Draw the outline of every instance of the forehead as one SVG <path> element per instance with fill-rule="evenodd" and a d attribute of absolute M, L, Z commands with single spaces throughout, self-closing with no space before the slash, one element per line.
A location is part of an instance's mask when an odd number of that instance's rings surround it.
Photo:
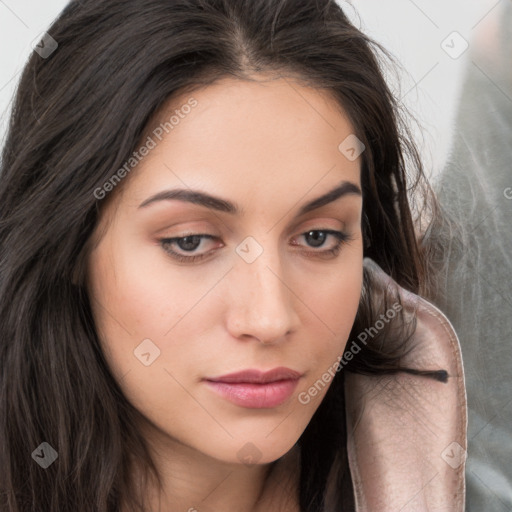
<path fill-rule="evenodd" d="M 209 86 L 176 96 L 166 103 L 148 124 L 142 143 L 151 138 L 153 148 L 140 162 L 126 184 L 129 201 L 142 202 L 147 195 L 165 187 L 217 189 L 224 196 L 237 197 L 240 202 L 257 196 L 257 192 L 278 194 L 284 190 L 297 200 L 314 188 L 313 196 L 344 180 L 360 184 L 360 159 L 348 160 L 338 146 L 355 131 L 342 108 L 329 91 L 311 88 L 287 77 L 260 77 L 256 80 L 222 79 Z"/>

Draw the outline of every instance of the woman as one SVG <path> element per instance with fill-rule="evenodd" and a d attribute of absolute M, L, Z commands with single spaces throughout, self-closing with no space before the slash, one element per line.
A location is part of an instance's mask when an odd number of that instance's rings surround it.
<path fill-rule="evenodd" d="M 397 105 L 381 74 L 374 44 L 352 26 L 338 5 L 329 0 L 147 0 L 89 1 L 70 3 L 29 60 L 18 89 L 2 160 L 0 200 L 0 265 L 2 510 L 86 511 L 175 510 L 219 511 L 462 510 L 463 463 L 455 445 L 465 450 L 465 398 L 458 340 L 444 316 L 420 296 L 428 297 L 435 283 L 428 235 L 417 241 L 420 223 L 426 233 L 437 225 L 438 213 Z M 429 205 L 429 228 L 411 214 L 408 191 Z M 458 459 L 458 465 L 446 463 L 445 447 Z"/>

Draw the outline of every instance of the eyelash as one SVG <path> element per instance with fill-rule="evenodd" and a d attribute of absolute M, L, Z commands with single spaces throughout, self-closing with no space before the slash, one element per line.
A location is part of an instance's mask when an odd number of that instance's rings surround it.
<path fill-rule="evenodd" d="M 189 256 L 185 256 L 169 249 L 168 246 L 178 241 L 191 237 L 199 237 L 202 239 L 214 239 L 218 237 L 207 234 L 198 234 L 192 233 L 181 237 L 165 238 L 159 240 L 160 244 L 167 254 L 178 261 L 188 263 L 193 263 L 201 260 L 207 257 L 211 253 L 204 253 L 199 255 Z M 320 251 L 312 251 L 316 257 L 321 257 L 330 256 L 337 257 L 343 245 L 353 240 L 352 236 L 344 232 L 327 229 L 311 229 L 298 236 L 307 235 L 310 233 L 323 233 L 334 236 L 337 240 L 337 244 L 331 249 Z"/>

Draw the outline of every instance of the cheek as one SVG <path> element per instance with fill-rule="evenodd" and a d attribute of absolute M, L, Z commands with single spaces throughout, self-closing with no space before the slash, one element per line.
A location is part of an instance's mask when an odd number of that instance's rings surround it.
<path fill-rule="evenodd" d="M 171 328 L 175 320 L 181 316 L 186 306 L 194 297 L 194 284 L 179 272 L 170 275 L 168 263 L 155 247 L 149 244 L 127 244 L 120 240 L 114 240 L 110 243 L 106 242 L 92 255 L 90 268 L 91 282 L 91 291 L 104 308 L 99 310 L 100 323 L 110 325 L 117 323 L 122 325 L 135 337 L 161 337 Z"/>
<path fill-rule="evenodd" d="M 157 413 L 164 403 L 166 424 L 171 428 L 177 420 L 167 412 L 183 409 L 191 398 L 178 383 L 184 382 L 191 376 L 174 369 L 190 368 L 190 361 L 194 361 L 193 346 L 187 341 L 195 336 L 193 328 L 188 321 L 182 322 L 193 329 L 183 333 L 181 320 L 198 300 L 193 286 L 186 286 L 182 273 L 176 272 L 170 277 L 169 265 L 162 265 L 166 258 L 154 258 L 155 249 L 129 247 L 119 241 L 113 243 L 106 240 L 90 258 L 89 287 L 94 318 L 103 352 L 109 368 L 128 400 L 139 410 L 150 416 Z"/>
<path fill-rule="evenodd" d="M 178 362 L 184 367 L 193 360 L 200 338 L 200 330 L 216 313 L 209 300 L 203 300 L 218 280 L 217 271 L 207 278 L 178 266 L 170 264 L 163 250 L 150 244 L 132 244 L 122 241 L 130 238 L 118 236 L 105 240 L 91 256 L 89 270 L 89 288 L 95 321 L 103 350 L 111 368 L 117 377 L 122 377 L 130 370 L 130 379 L 140 379 L 140 383 L 149 376 L 144 360 L 138 360 L 142 354 L 150 353 L 151 375 L 155 376 L 157 369 L 163 371 L 172 361 L 172 366 L 177 366 Z"/>
<path fill-rule="evenodd" d="M 307 294 L 308 300 L 306 304 L 314 313 L 312 323 L 310 325 L 308 338 L 314 339 L 315 343 L 305 347 L 309 357 L 311 371 L 304 387 L 312 402 L 318 405 L 333 380 L 332 372 L 336 373 L 335 364 L 343 354 L 348 343 L 351 330 L 359 307 L 363 278 L 363 271 L 362 254 L 359 260 L 358 252 L 354 250 L 354 255 L 348 258 L 345 265 L 341 264 L 337 272 L 332 272 L 329 279 L 318 279 L 318 286 L 308 286 Z M 320 380 L 325 383 L 315 384 Z M 313 389 L 310 396 L 308 389 Z"/>
<path fill-rule="evenodd" d="M 363 278 L 363 267 L 362 248 L 360 243 L 355 243 L 342 257 L 339 263 L 324 272 L 316 274 L 305 281 L 303 286 L 306 306 L 310 308 L 316 315 L 319 322 L 324 326 L 320 332 L 324 333 L 326 338 L 329 333 L 338 340 L 349 335 L 357 312 L 361 295 Z"/>

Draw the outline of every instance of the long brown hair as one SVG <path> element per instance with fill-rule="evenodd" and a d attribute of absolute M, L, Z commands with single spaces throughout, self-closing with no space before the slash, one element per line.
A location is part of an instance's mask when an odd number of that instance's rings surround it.
<path fill-rule="evenodd" d="M 16 94 L 0 167 L 0 508 L 4 512 L 118 511 L 121 497 L 136 505 L 138 499 L 130 484 L 131 456 L 142 462 L 148 470 L 157 473 L 143 439 L 136 428 L 138 413 L 120 390 L 103 357 L 83 282 L 83 271 L 90 237 L 100 218 L 102 203 L 93 195 L 135 151 L 150 119 L 168 99 L 182 91 L 206 86 L 223 77 L 247 78 L 252 72 L 267 71 L 294 76 L 313 87 L 328 89 L 347 113 L 359 139 L 367 146 L 362 158 L 364 256 L 372 259 L 402 287 L 427 297 L 434 281 L 428 240 L 418 241 L 418 219 L 412 216 L 410 197 L 421 197 L 428 215 L 423 233 L 434 227 L 439 216 L 400 104 L 386 84 L 380 58 L 390 56 L 352 24 L 334 0 L 72 0 L 47 32 L 59 45 L 49 56 L 34 52 L 25 66 Z M 300 439 L 301 458 L 300 502 L 303 512 L 327 511 L 325 493 L 328 477 L 339 491 L 332 510 L 354 510 L 352 484 L 345 448 L 344 372 L 387 373 L 405 370 L 399 366 L 414 327 L 399 315 L 393 324 L 401 323 L 401 335 L 392 344 L 386 327 L 333 380 L 329 391 Z M 363 295 L 350 338 L 372 325 L 392 298 L 375 305 L 376 285 L 365 268 Z M 44 441 L 58 448 L 58 460 L 44 471 L 31 459 L 31 452 Z"/>

